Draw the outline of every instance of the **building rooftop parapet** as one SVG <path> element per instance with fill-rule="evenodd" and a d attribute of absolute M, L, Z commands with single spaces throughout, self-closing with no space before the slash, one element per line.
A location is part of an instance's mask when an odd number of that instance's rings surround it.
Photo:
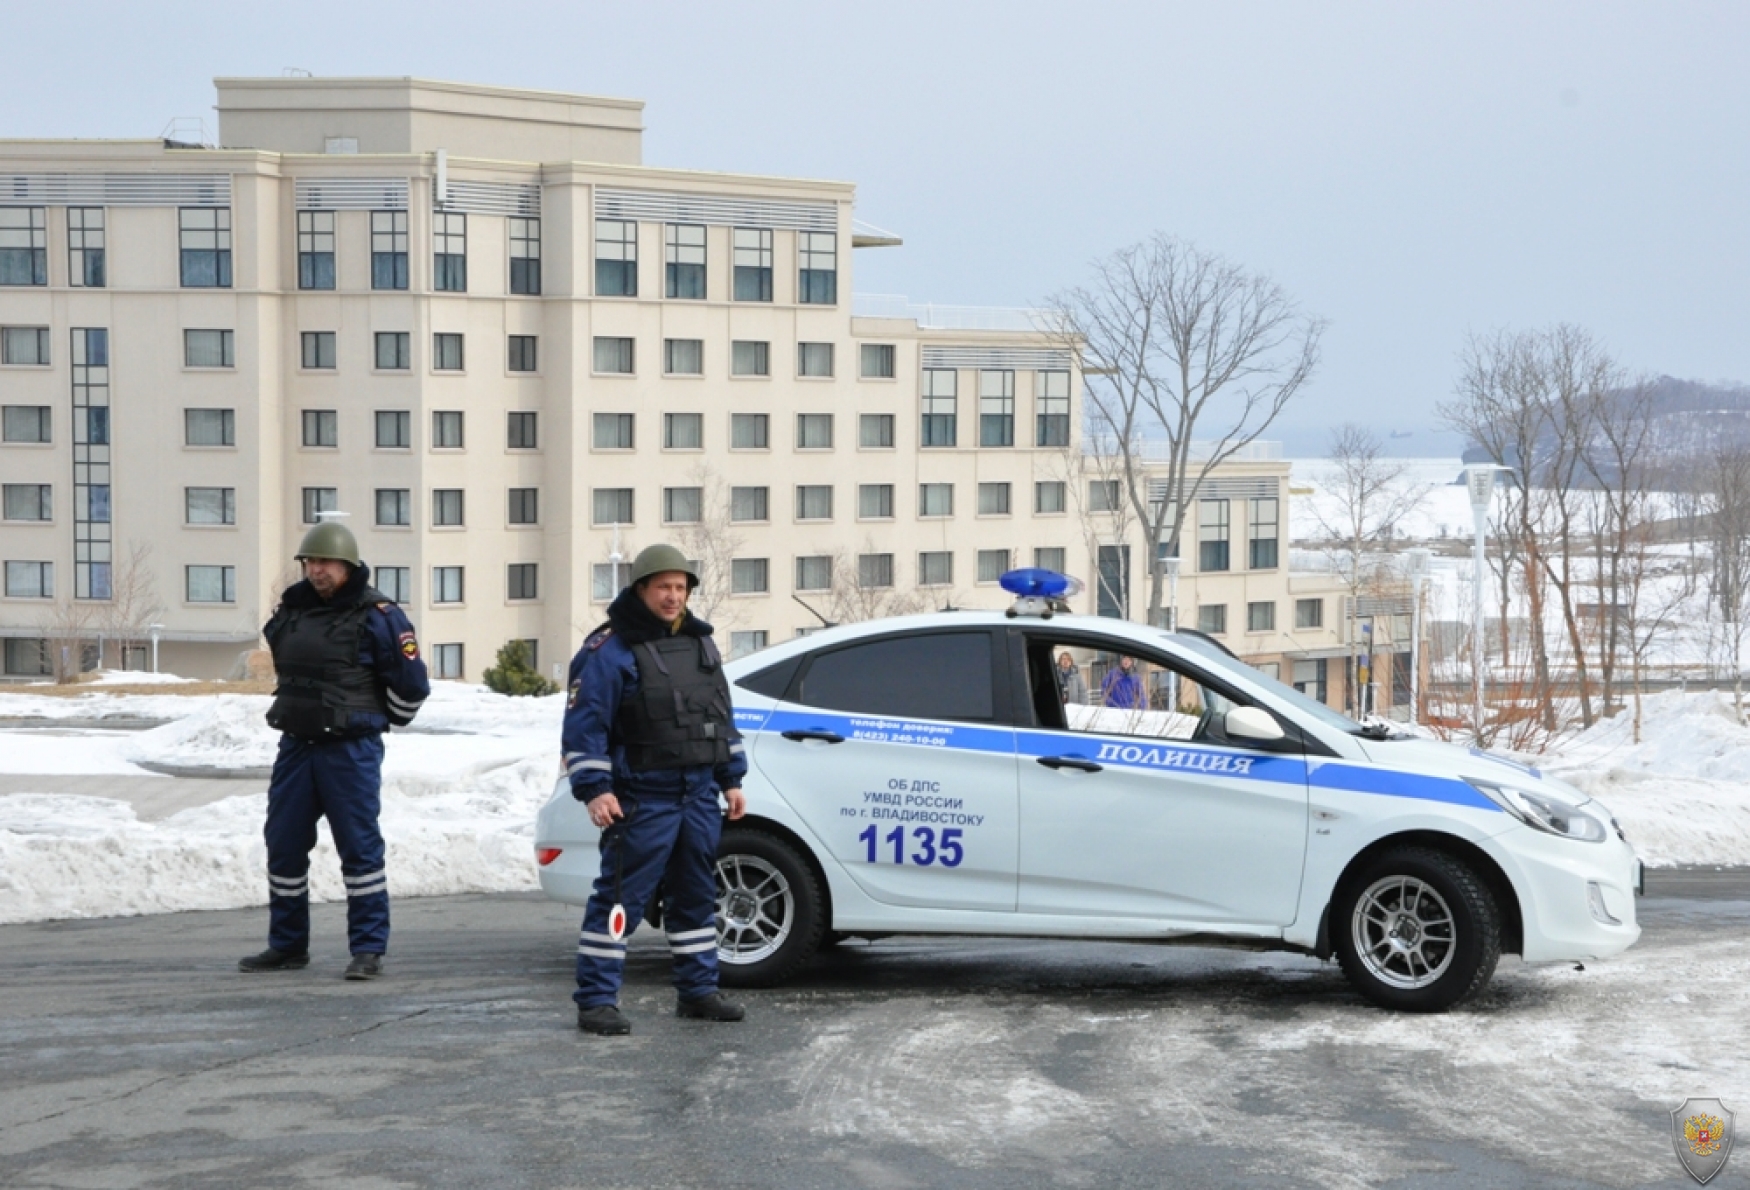
<path fill-rule="evenodd" d="M 912 302 L 903 295 L 859 293 L 854 296 L 852 310 L 856 317 L 910 320 L 923 329 L 1058 333 L 1059 325 L 1054 312 L 1042 309 L 1018 307 L 990 307 Z"/>

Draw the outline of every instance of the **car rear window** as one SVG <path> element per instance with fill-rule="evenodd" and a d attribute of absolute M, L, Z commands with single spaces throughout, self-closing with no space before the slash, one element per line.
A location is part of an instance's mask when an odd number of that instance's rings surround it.
<path fill-rule="evenodd" d="M 885 637 L 816 655 L 808 666 L 795 700 L 809 706 L 897 717 L 987 721 L 994 718 L 991 638 L 987 632 L 959 632 Z"/>

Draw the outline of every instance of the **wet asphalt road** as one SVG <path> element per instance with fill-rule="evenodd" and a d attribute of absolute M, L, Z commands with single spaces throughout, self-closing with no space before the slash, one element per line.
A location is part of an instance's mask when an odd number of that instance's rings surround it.
<path fill-rule="evenodd" d="M 305 972 L 243 977 L 233 963 L 262 944 L 264 909 L 0 927 L 0 1185 L 7 1187 L 731 1187 L 1300 1186 L 1689 1186 L 1666 1137 L 1668 1104 L 1619 1086 L 1581 1086 L 1526 1138 L 1482 1122 L 1499 1088 L 1448 1055 L 1418 1048 L 1426 1018 L 1386 1018 L 1352 995 L 1335 967 L 1297 956 L 1058 942 L 898 939 L 837 947 L 792 986 L 743 994 L 750 1020 L 733 1027 L 675 1020 L 660 940 L 635 939 L 624 1005 L 636 1031 L 622 1040 L 577 1034 L 568 999 L 575 910 L 522 895 L 397 901 L 389 976 L 374 984 L 345 984 L 341 909 L 317 906 L 315 962 Z M 1750 938 L 1750 871 L 1651 873 L 1641 948 L 1677 944 L 1697 920 Z M 1477 1029 L 1542 1013 L 1557 1021 L 1598 1011 L 1508 960 L 1482 1002 L 1440 1025 Z M 1383 1031 L 1386 1040 L 1362 1046 L 1305 1044 L 1307 1030 Z M 1710 1188 L 1750 1186 L 1750 1154 L 1741 1153 Z M 1598 1100 L 1604 1115 L 1587 1123 L 1573 1106 Z"/>

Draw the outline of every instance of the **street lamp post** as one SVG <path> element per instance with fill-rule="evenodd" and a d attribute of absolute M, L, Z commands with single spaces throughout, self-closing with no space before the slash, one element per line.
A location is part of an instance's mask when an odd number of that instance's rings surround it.
<path fill-rule="evenodd" d="M 1419 724 L 1422 717 L 1420 674 L 1420 661 L 1422 593 L 1426 579 L 1432 551 L 1426 548 L 1414 548 L 1406 551 L 1412 591 L 1412 626 L 1410 692 L 1410 722 Z"/>
<path fill-rule="evenodd" d="M 1168 631 L 1177 631 L 1176 590 L 1180 567 L 1180 560 L 1177 556 L 1160 559 L 1160 564 L 1168 581 L 1167 626 Z M 1176 711 L 1178 706 L 1177 698 L 1178 690 L 1177 673 L 1169 670 L 1168 689 L 1169 711 Z"/>
<path fill-rule="evenodd" d="M 1484 724 L 1484 678 L 1486 659 L 1484 632 L 1483 598 L 1485 575 L 1485 537 L 1487 520 L 1497 472 L 1509 469 L 1495 464 L 1472 464 L 1465 467 L 1465 475 L 1474 521 L 1473 575 L 1474 593 L 1472 658 L 1473 662 L 1473 729 L 1478 742 L 1482 739 Z"/>
<path fill-rule="evenodd" d="M 151 649 L 151 671 L 155 673 L 159 672 L 159 645 L 160 635 L 164 627 L 161 623 L 153 623 L 148 626 Z"/>

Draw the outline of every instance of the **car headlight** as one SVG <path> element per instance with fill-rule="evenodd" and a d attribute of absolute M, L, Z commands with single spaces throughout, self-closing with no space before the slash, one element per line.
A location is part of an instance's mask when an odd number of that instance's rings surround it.
<path fill-rule="evenodd" d="M 1469 784 L 1518 819 L 1532 827 L 1557 836 L 1589 842 L 1604 842 L 1608 836 L 1608 828 L 1602 820 L 1582 809 L 1580 804 L 1549 790 L 1536 791 L 1477 778 L 1465 778 Z"/>

